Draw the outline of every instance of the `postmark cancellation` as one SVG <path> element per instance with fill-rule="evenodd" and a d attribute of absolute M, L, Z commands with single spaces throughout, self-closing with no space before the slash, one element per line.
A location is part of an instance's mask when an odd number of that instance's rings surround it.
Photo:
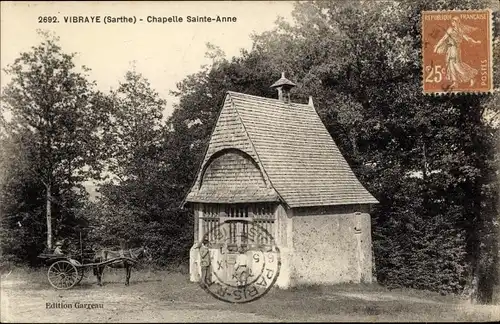
<path fill-rule="evenodd" d="M 489 9 L 479 10 L 425 11 L 422 12 L 422 68 L 423 74 L 422 83 L 424 94 L 438 95 L 454 93 L 488 93 L 493 91 L 492 28 L 492 11 Z"/>
<path fill-rule="evenodd" d="M 256 300 L 264 296 L 274 285 L 280 273 L 281 263 L 280 250 L 276 245 L 273 237 L 265 228 L 253 222 L 239 219 L 226 221 L 218 224 L 204 236 L 203 244 L 200 248 L 200 256 L 203 269 L 199 284 L 207 292 L 217 299 L 231 303 L 245 303 Z M 235 233 L 243 233 L 236 237 Z"/>

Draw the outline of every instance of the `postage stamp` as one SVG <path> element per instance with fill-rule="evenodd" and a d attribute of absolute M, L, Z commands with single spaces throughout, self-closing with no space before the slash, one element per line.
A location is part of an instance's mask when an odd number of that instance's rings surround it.
<path fill-rule="evenodd" d="M 199 284 L 207 292 L 217 299 L 231 303 L 247 303 L 263 297 L 274 285 L 279 276 L 281 265 L 280 252 L 272 235 L 263 227 L 251 221 L 237 219 L 239 220 L 228 220 L 220 224 L 204 235 L 203 244 L 208 246 L 209 260 L 208 264 L 203 264 L 203 247 L 200 247 L 200 256 L 202 260 L 202 274 Z M 215 241 L 209 242 L 208 237 Z"/>
<path fill-rule="evenodd" d="M 493 88 L 492 34 L 492 12 L 488 9 L 482 10 L 422 11 L 422 50 L 423 90 L 424 94 L 469 93 L 480 93 L 491 92 Z"/>

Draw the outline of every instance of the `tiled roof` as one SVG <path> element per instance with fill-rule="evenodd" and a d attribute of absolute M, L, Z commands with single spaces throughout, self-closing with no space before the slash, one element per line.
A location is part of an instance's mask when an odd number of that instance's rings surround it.
<path fill-rule="evenodd" d="M 212 155 L 210 162 L 205 164 L 207 168 L 203 168 L 199 179 L 203 178 L 201 186 L 196 186 L 200 189 L 193 192 L 189 198 L 191 202 L 207 202 L 230 203 L 276 201 L 280 200 L 275 190 L 266 184 L 259 169 L 251 161 L 255 161 L 251 156 L 247 157 L 242 151 L 238 151 L 227 149 L 221 154 Z"/>
<path fill-rule="evenodd" d="M 192 202 L 221 203 L 266 202 L 279 201 L 279 196 L 271 186 L 269 180 L 265 174 L 243 124 L 235 109 L 229 96 L 227 96 L 210 139 L 208 147 L 202 165 L 192 189 L 185 200 Z"/>
<path fill-rule="evenodd" d="M 233 147 L 248 153 L 257 163 L 268 185 L 290 207 L 356 204 L 374 204 L 378 202 L 363 186 L 356 177 L 323 124 L 313 106 L 305 104 L 285 103 L 279 100 L 260 97 L 234 92 L 228 92 L 224 106 L 211 139 L 203 164 L 202 170 L 211 155 L 224 148 Z M 230 129 L 240 128 L 236 133 L 240 135 L 220 136 L 228 126 L 221 127 L 221 120 L 231 114 L 234 121 Z M 195 184 L 186 201 L 202 201 L 195 198 L 201 194 Z M 199 173 L 197 183 L 201 182 L 201 172 Z"/>

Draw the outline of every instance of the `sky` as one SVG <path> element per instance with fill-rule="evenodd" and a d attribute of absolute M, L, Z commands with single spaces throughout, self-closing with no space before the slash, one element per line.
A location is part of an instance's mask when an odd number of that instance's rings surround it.
<path fill-rule="evenodd" d="M 29 51 L 31 47 L 41 42 L 42 38 L 37 34 L 36 29 L 48 30 L 60 37 L 60 44 L 64 52 L 78 52 L 75 62 L 77 66 L 84 65 L 92 69 L 90 79 L 96 81 L 100 90 L 107 91 L 118 86 L 118 82 L 124 78 L 125 72 L 131 68 L 134 60 L 136 70 L 149 80 L 153 89 L 157 91 L 167 102 L 165 117 L 171 114 L 176 98 L 169 95 L 169 90 L 175 90 L 176 83 L 189 74 L 199 71 L 202 65 L 211 62 L 204 57 L 207 41 L 218 46 L 225 52 L 227 58 L 239 55 L 241 48 L 251 49 L 250 33 L 259 33 L 272 29 L 278 15 L 291 22 L 292 1 L 214 1 L 198 2 L 178 1 L 160 2 L 154 1 L 118 2 L 1 2 L 1 52 L 0 60 L 2 69 L 12 62 L 24 51 Z M 215 18 L 219 17 L 236 17 L 236 22 L 224 23 L 210 22 L 188 22 L 188 16 L 207 16 Z M 68 16 L 99 17 L 101 23 L 68 23 L 63 19 Z M 105 23 L 107 17 L 135 17 L 135 24 L 125 23 Z M 181 17 L 184 22 L 148 22 L 149 16 L 180 21 Z M 43 23 L 43 17 L 56 17 L 59 23 Z M 10 80 L 2 70 L 1 75 L 2 87 Z"/>

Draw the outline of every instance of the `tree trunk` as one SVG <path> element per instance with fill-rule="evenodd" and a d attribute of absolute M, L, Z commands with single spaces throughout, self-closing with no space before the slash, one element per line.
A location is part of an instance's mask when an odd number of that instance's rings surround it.
<path fill-rule="evenodd" d="M 476 267 L 476 269 L 473 274 L 471 283 L 470 288 L 470 299 L 471 303 L 476 304 L 479 302 L 479 278 L 478 267 Z"/>
<path fill-rule="evenodd" d="M 471 265 L 470 273 L 462 292 L 462 296 L 467 299 L 467 300 L 473 304 L 476 304 L 478 301 L 478 282 L 479 284 L 478 268 L 477 264 L 475 265 Z"/>
<path fill-rule="evenodd" d="M 51 203 L 51 188 L 49 183 L 46 187 L 47 188 L 46 193 L 46 210 L 47 230 L 47 248 L 50 250 L 48 251 L 52 250 L 52 224 Z"/>
<path fill-rule="evenodd" d="M 426 181 L 427 177 L 427 171 L 428 167 L 427 158 L 426 147 L 425 142 L 425 138 L 422 138 L 423 142 L 422 147 L 423 160 L 422 175 L 424 181 Z"/>
<path fill-rule="evenodd" d="M 495 271 L 496 269 L 496 281 L 494 285 L 492 297 L 492 303 L 496 305 L 500 305 L 500 251 L 497 251 L 496 266 Z"/>
<path fill-rule="evenodd" d="M 476 213 L 473 229 L 475 242 L 473 251 L 474 255 L 472 259 L 473 271 L 471 285 L 470 284 L 471 293 L 470 297 L 473 304 L 490 304 L 493 300 L 494 285 L 496 282 L 494 258 L 496 258 L 495 254 L 497 250 L 495 246 L 497 244 L 496 233 L 491 231 L 493 221 L 492 216 L 494 212 L 488 208 L 490 203 L 486 202 L 486 206 L 482 206 L 482 199 L 485 199 L 479 193 L 482 187 L 481 183 L 485 180 L 475 183 L 474 191 L 477 193 L 473 195 L 477 199 L 474 199 L 472 208 Z"/>

